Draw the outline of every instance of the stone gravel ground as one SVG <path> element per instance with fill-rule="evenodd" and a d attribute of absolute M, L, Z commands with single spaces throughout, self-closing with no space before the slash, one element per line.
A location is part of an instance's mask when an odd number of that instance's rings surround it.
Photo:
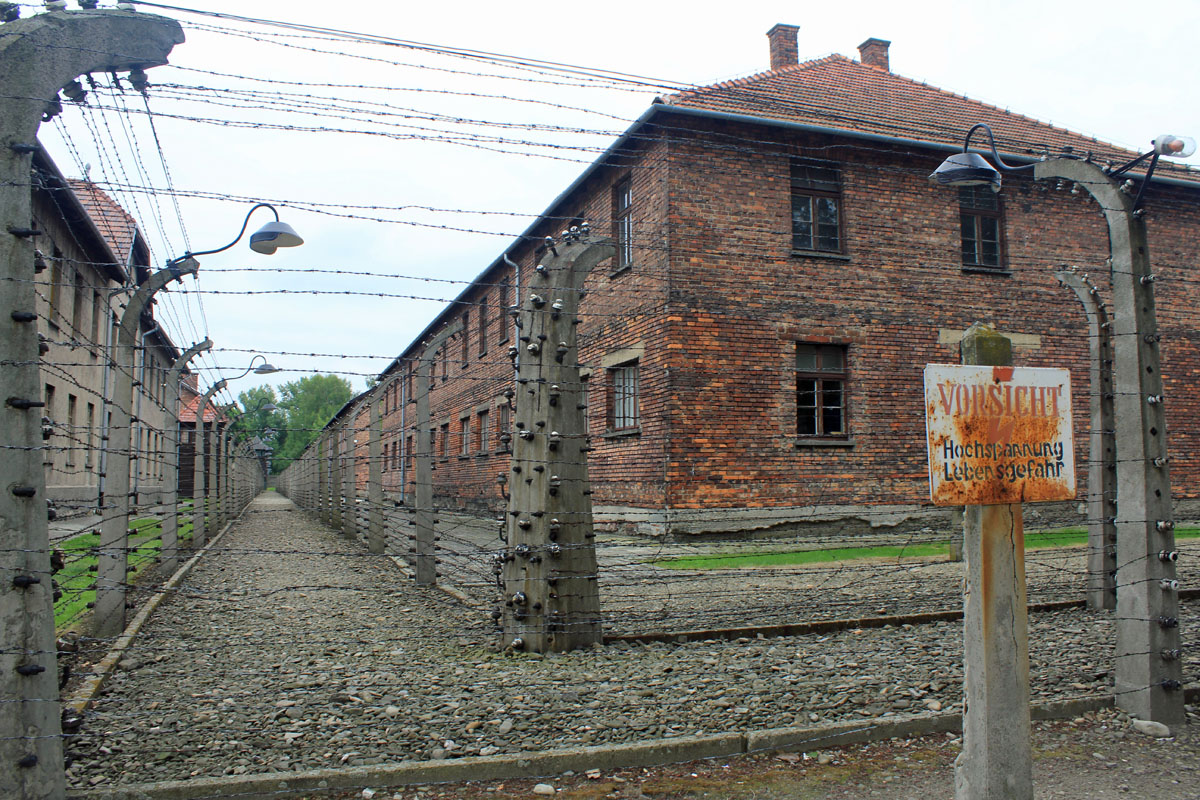
<path fill-rule="evenodd" d="M 277 498 L 265 494 L 194 569 L 176 596 L 162 605 L 128 652 L 69 745 L 69 782 L 80 787 L 222 775 L 288 771 L 420 759 L 496 754 L 849 720 L 864 722 L 893 714 L 954 708 L 961 698 L 961 622 L 948 622 L 797 637 L 641 645 L 620 643 L 562 655 L 500 654 L 489 649 L 495 637 L 480 608 L 467 608 L 438 590 L 415 587 L 389 558 L 374 556 Z M 1102 694 L 1110 688 L 1111 616 L 1075 609 L 1032 616 L 1030 653 L 1035 701 Z M 1184 674 L 1196 675 L 1196 655 L 1189 655 Z"/>

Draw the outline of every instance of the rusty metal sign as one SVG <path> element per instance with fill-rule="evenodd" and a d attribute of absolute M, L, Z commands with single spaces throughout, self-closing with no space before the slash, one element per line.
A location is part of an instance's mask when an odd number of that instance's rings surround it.
<path fill-rule="evenodd" d="M 931 497 L 935 505 L 982 505 L 1074 499 L 1076 492 L 1069 370 L 1063 369 L 929 364 L 924 371 L 926 418 Z"/>

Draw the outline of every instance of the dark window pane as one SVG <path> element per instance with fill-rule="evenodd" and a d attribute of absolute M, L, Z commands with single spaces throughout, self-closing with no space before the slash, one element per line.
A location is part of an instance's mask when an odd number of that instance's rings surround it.
<path fill-rule="evenodd" d="M 797 345 L 796 368 L 802 371 L 816 371 L 818 362 L 817 359 L 817 349 L 815 346 L 802 344 Z"/>
<path fill-rule="evenodd" d="M 793 249 L 813 249 L 812 197 L 800 195 L 792 197 L 792 217 Z"/>
<path fill-rule="evenodd" d="M 827 435 L 844 434 L 842 407 L 824 407 L 823 422 L 824 427 L 822 432 Z"/>
<path fill-rule="evenodd" d="M 976 216 L 964 213 L 961 216 L 962 246 L 961 244 L 963 264 L 978 264 L 976 232 Z"/>
<path fill-rule="evenodd" d="M 825 371 L 842 371 L 844 367 L 843 351 L 841 347 L 833 346 L 821 347 L 821 369 Z"/>
<path fill-rule="evenodd" d="M 806 410 L 802 409 L 798 411 L 797 428 L 799 435 L 816 435 L 818 431 L 817 428 L 817 418 L 814 410 Z"/>
<path fill-rule="evenodd" d="M 960 187 L 959 191 L 960 203 L 962 207 L 996 212 L 999 208 L 999 201 L 997 195 L 987 186 L 971 186 L 969 187 Z"/>
<path fill-rule="evenodd" d="M 792 169 L 792 187 L 797 188 L 803 188 L 824 191 L 837 192 L 840 187 L 840 177 L 838 168 L 821 166 L 794 161 Z"/>
<path fill-rule="evenodd" d="M 837 201 L 831 198 L 819 198 L 817 203 L 818 229 L 818 238 L 817 249 L 828 251 L 836 251 L 840 249 L 839 223 Z"/>

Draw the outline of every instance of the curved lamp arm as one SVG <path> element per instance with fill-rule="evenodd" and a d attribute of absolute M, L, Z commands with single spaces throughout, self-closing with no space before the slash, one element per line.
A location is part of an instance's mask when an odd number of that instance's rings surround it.
<path fill-rule="evenodd" d="M 199 256 L 214 254 L 228 250 L 239 242 L 245 234 L 251 216 L 259 208 L 268 208 L 275 217 L 274 222 L 269 223 L 251 236 L 251 248 L 258 252 L 271 255 L 278 246 L 297 246 L 304 242 L 289 225 L 280 221 L 278 211 L 269 203 L 257 203 L 249 210 L 235 239 L 225 246 L 205 251 L 189 251 L 167 263 L 168 268 Z"/>
<path fill-rule="evenodd" d="M 971 137 L 976 131 L 981 129 L 986 132 L 990 147 L 991 154 L 1000 172 L 1016 172 L 1033 169 L 1035 163 L 1019 166 L 1012 166 L 1005 163 L 1000 156 L 997 150 L 992 129 L 986 124 L 982 123 L 978 123 L 971 127 L 966 136 L 964 141 L 963 152 L 968 153 L 969 149 Z"/>

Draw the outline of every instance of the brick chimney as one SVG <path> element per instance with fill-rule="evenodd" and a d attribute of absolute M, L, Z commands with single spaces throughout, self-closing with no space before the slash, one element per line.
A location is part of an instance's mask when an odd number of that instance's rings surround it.
<path fill-rule="evenodd" d="M 862 64 L 879 67 L 890 72 L 889 55 L 890 41 L 871 37 L 858 46 L 860 54 L 860 60 Z"/>
<path fill-rule="evenodd" d="M 798 47 L 797 36 L 799 27 L 794 25 L 776 24 L 767 33 L 770 49 L 770 69 L 773 71 L 798 64 Z"/>

